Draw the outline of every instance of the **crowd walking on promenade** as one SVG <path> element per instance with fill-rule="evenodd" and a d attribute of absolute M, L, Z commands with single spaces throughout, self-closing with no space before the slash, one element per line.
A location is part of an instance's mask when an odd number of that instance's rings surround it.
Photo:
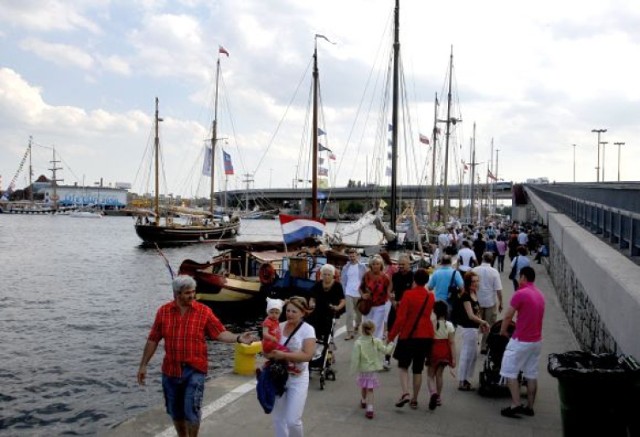
<path fill-rule="evenodd" d="M 534 416 L 545 304 L 542 292 L 535 286 L 535 272 L 530 265 L 529 256 L 543 257 L 538 250 L 543 244 L 538 227 L 515 225 L 509 228 L 496 225 L 463 230 L 452 227 L 439 235 L 431 252 L 438 265 L 412 267 L 411 258 L 403 253 L 393 264 L 386 253 L 371 256 L 363 263 L 357 250 L 349 249 L 347 263 L 339 270 L 329 264 L 322 268 L 320 278 L 309 297 L 295 296 L 285 301 L 268 300 L 263 335 L 264 355 L 268 360 L 286 360 L 289 375 L 283 395 L 276 397 L 271 419 L 274 437 L 304 436 L 302 419 L 309 389 L 310 363 L 320 342 L 327 340 L 334 319 L 344 312 L 346 334 L 339 347 L 349 350 L 354 390 L 354 408 L 362 409 L 367 420 L 376 418 L 374 408 L 420 408 L 423 376 L 426 372 L 426 408 L 434 412 L 446 402 L 442 397 L 446 368 L 457 380 L 457 390 L 464 392 L 477 391 L 482 382 L 476 368 L 477 361 L 492 355 L 492 335 L 505 337 L 499 372 L 511 398 L 510 404 L 496 413 L 509 418 Z M 251 333 L 233 334 L 228 332 L 209 308 L 194 301 L 195 283 L 191 277 L 179 276 L 173 282 L 174 300 L 159 309 L 145 347 L 138 372 L 138 382 L 144 383 L 148 364 L 161 340 L 165 341 L 165 357 L 161 368 L 167 410 L 179 436 L 197 436 L 200 419 L 199 414 L 207 368 L 206 339 L 249 344 L 257 339 Z M 381 383 L 378 374 L 398 368 L 398 398 L 374 400 L 374 393 Z M 514 291 L 507 305 L 503 301 L 502 272 L 506 255 L 510 257 L 510 270 Z M 362 299 L 371 299 L 371 310 L 366 314 L 360 314 L 358 303 Z M 521 399 L 523 380 L 526 386 L 526 404 Z M 286 321 L 277 322 L 282 312 Z"/>

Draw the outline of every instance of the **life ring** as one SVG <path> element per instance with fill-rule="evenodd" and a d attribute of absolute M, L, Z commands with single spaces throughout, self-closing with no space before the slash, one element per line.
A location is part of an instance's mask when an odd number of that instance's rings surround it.
<path fill-rule="evenodd" d="M 260 283 L 264 285 L 269 285 L 273 283 L 275 279 L 276 273 L 275 269 L 271 263 L 263 263 L 260 267 L 258 272 Z"/>

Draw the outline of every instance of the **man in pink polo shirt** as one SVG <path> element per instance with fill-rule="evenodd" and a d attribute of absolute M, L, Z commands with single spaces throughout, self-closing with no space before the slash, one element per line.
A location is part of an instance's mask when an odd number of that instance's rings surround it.
<path fill-rule="evenodd" d="M 501 414 L 506 417 L 518 418 L 522 415 L 530 416 L 534 415 L 533 407 L 537 390 L 538 364 L 541 352 L 542 336 L 542 325 L 545 307 L 545 300 L 543 295 L 534 284 L 535 278 L 535 271 L 529 266 L 521 268 L 519 275 L 519 287 L 512 297 L 503 319 L 500 334 L 508 337 L 507 328 L 517 312 L 516 328 L 508 343 L 502 361 L 500 373 L 502 377 L 506 378 L 511 395 L 511 406 L 501 410 Z M 520 391 L 518 375 L 521 371 L 527 382 L 527 406 L 520 404 Z"/>

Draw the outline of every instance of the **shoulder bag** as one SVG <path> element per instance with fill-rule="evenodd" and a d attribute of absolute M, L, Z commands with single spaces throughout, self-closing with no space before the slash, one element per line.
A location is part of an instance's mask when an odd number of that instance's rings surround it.
<path fill-rule="evenodd" d="M 417 314 L 416 318 L 407 338 L 405 339 L 399 339 L 393 355 L 395 359 L 399 360 L 403 357 L 407 356 L 410 350 L 414 350 L 415 346 L 413 343 L 413 335 L 430 297 L 430 292 L 426 290 L 427 295 L 420 309 Z"/>
<path fill-rule="evenodd" d="M 517 270 L 518 260 L 519 256 L 518 255 L 515 259 L 515 262 L 513 267 L 512 268 L 508 278 L 511 280 L 515 280 L 515 278 Z"/>
<path fill-rule="evenodd" d="M 449 284 L 448 289 L 447 299 L 450 303 L 457 298 L 459 290 L 459 288 L 456 283 L 455 280 L 455 276 L 457 272 L 457 271 L 454 270 Z"/>

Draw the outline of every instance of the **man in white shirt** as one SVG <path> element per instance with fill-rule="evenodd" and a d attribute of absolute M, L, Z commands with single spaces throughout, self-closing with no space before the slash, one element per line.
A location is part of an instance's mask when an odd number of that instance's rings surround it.
<path fill-rule="evenodd" d="M 475 266 L 479 264 L 474 252 L 470 247 L 470 244 L 468 240 L 464 240 L 462 243 L 462 249 L 458 253 L 458 268 L 463 274 L 470 270 Z"/>
<path fill-rule="evenodd" d="M 517 237 L 519 245 L 521 246 L 525 246 L 526 247 L 528 243 L 528 236 L 523 227 L 522 229 L 521 227 L 520 232 Z"/>
<path fill-rule="evenodd" d="M 344 290 L 346 305 L 346 325 L 347 331 L 345 340 L 350 340 L 354 338 L 354 335 L 362 320 L 362 315 L 357 309 L 357 302 L 360 297 L 360 293 L 359 288 L 363 277 L 366 271 L 366 266 L 359 262 L 359 255 L 355 248 L 348 249 L 349 262 L 343 268 L 341 274 L 341 280 Z"/>
<path fill-rule="evenodd" d="M 499 272 L 490 265 L 494 255 L 490 252 L 485 252 L 482 257 L 482 264 L 472 269 L 479 277 L 480 281 L 478 289 L 476 294 L 480 308 L 480 312 L 479 317 L 488 322 L 492 327 L 503 307 L 502 290 L 502 286 Z M 481 353 L 486 354 L 487 350 L 487 345 L 488 331 L 482 335 L 481 346 Z"/>

